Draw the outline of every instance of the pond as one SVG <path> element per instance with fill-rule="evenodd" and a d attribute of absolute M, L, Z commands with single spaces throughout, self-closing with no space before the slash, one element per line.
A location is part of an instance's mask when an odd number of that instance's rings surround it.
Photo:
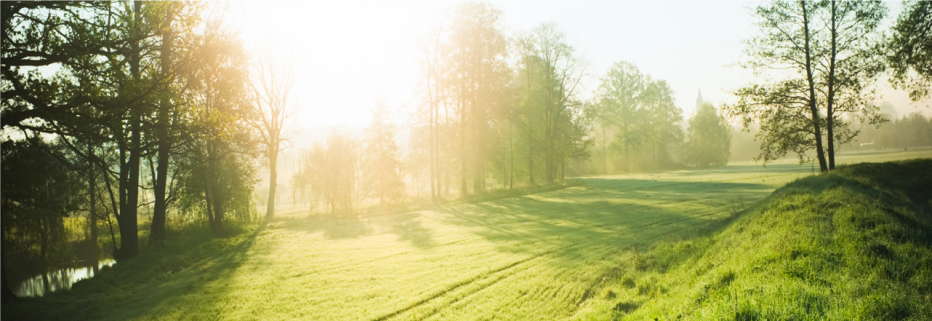
<path fill-rule="evenodd" d="M 93 277 L 102 267 L 115 265 L 117 262 L 111 259 L 107 259 L 98 262 L 95 264 L 87 262 L 75 262 L 75 266 L 55 270 L 29 278 L 21 282 L 19 286 L 14 288 L 14 292 L 17 296 L 24 297 L 31 297 L 42 296 L 46 293 L 53 292 L 64 289 L 70 289 L 73 284 L 81 280 Z"/>

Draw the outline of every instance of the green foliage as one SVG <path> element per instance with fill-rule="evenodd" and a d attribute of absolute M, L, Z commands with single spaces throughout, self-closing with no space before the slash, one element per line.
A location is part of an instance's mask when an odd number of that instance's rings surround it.
<path fill-rule="evenodd" d="M 40 269 L 49 264 L 61 264 L 73 260 L 63 220 L 79 209 L 82 196 L 81 182 L 73 165 L 60 161 L 68 156 L 65 147 L 59 142 L 49 144 L 36 136 L 22 141 L 3 141 L 2 146 L 2 174 L 2 204 L 3 254 L 6 260 L 19 263 L 14 266 L 5 266 L 11 275 L 20 278 L 25 277 L 35 269 Z"/>
<path fill-rule="evenodd" d="M 690 166 L 697 167 L 705 167 L 724 166 L 727 162 L 730 156 L 731 138 L 731 129 L 726 120 L 718 114 L 713 105 L 709 103 L 704 103 L 699 109 L 695 117 L 689 121 L 689 127 L 687 137 L 687 149 L 685 157 L 685 163 Z"/>
<path fill-rule="evenodd" d="M 634 170 L 632 156 L 640 157 L 641 168 L 657 168 L 672 167 L 673 163 L 671 152 L 684 139 L 680 124 L 683 120 L 682 110 L 675 106 L 674 93 L 665 80 L 655 80 L 643 73 L 635 66 L 627 61 L 616 62 L 601 81 L 590 112 L 602 135 L 601 140 L 604 171 L 608 172 L 609 155 L 607 147 L 621 151 L 624 157 L 623 169 L 630 171 Z M 613 132 L 615 137 L 608 137 L 605 132 Z"/>
<path fill-rule="evenodd" d="M 929 31 L 932 27 L 932 3 L 925 1 L 910 1 L 904 3 L 904 7 L 893 28 L 893 34 L 886 45 L 887 55 L 887 62 L 893 70 L 892 84 L 898 88 L 908 89 L 910 97 L 914 102 L 929 96 L 932 85 L 932 35 Z M 910 70 L 916 73 L 910 76 Z"/>

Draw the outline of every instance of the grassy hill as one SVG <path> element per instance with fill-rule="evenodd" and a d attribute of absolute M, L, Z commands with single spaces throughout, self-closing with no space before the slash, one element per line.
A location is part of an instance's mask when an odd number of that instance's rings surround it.
<path fill-rule="evenodd" d="M 800 179 L 779 189 L 721 231 L 701 238 L 660 244 L 628 266 L 626 274 L 601 293 L 601 300 L 592 300 L 585 310 L 576 315 L 576 319 L 673 320 L 678 319 L 703 320 L 932 320 L 932 160 L 850 165 L 830 173 Z"/>

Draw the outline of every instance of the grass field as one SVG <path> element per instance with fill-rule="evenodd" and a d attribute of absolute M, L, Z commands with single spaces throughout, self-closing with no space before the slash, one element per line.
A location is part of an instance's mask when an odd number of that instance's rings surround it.
<path fill-rule="evenodd" d="M 643 304 L 653 296 L 650 288 L 631 287 L 641 300 L 619 308 L 616 297 L 628 291 L 623 285 L 642 255 L 650 259 L 652 246 L 684 240 L 702 240 L 784 184 L 812 175 L 810 166 L 787 161 L 762 167 L 757 164 L 733 164 L 723 168 L 583 178 L 583 185 L 554 191 L 475 203 L 452 204 L 438 208 L 398 214 L 369 214 L 349 217 L 311 216 L 297 212 L 283 213 L 275 221 L 230 238 L 212 240 L 200 243 L 183 239 L 103 271 L 97 278 L 77 283 L 72 290 L 12 304 L 3 309 L 4 319 L 213 320 L 252 320 L 301 319 L 351 320 L 532 319 L 611 318 Z M 885 154 L 840 156 L 839 163 L 932 157 L 932 150 Z M 660 278 L 659 272 L 637 277 Z"/>

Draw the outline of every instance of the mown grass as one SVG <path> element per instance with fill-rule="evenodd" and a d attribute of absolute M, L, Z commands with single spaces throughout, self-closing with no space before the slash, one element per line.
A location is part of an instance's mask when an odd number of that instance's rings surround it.
<path fill-rule="evenodd" d="M 735 320 L 932 320 L 932 170 L 932 160 L 914 160 L 904 162 L 850 165 L 828 174 L 804 178 L 779 189 L 752 210 L 719 233 L 697 239 L 659 244 L 635 265 L 625 278 L 606 288 L 601 300 L 592 300 L 576 319 L 671 320 L 677 319 Z"/>
<path fill-rule="evenodd" d="M 3 307 L 2 319 L 199 320 L 276 320 L 299 319 L 351 320 L 498 319 L 506 320 L 633 317 L 653 317 L 652 311 L 670 311 L 673 306 L 649 304 L 652 300 L 662 304 L 673 289 L 671 281 L 691 259 L 713 250 L 723 234 L 712 234 L 781 185 L 810 175 L 810 167 L 787 163 L 769 165 L 739 164 L 717 169 L 583 178 L 583 185 L 528 195 L 446 205 L 433 209 L 387 214 L 375 212 L 352 216 L 292 213 L 261 226 L 245 227 L 243 233 L 215 240 L 206 233 L 175 234 L 164 247 L 149 249 L 140 258 L 120 263 L 91 279 L 77 283 L 72 290 L 17 302 Z M 723 271 L 713 278 L 724 288 L 744 281 L 737 270 L 732 277 Z"/>

